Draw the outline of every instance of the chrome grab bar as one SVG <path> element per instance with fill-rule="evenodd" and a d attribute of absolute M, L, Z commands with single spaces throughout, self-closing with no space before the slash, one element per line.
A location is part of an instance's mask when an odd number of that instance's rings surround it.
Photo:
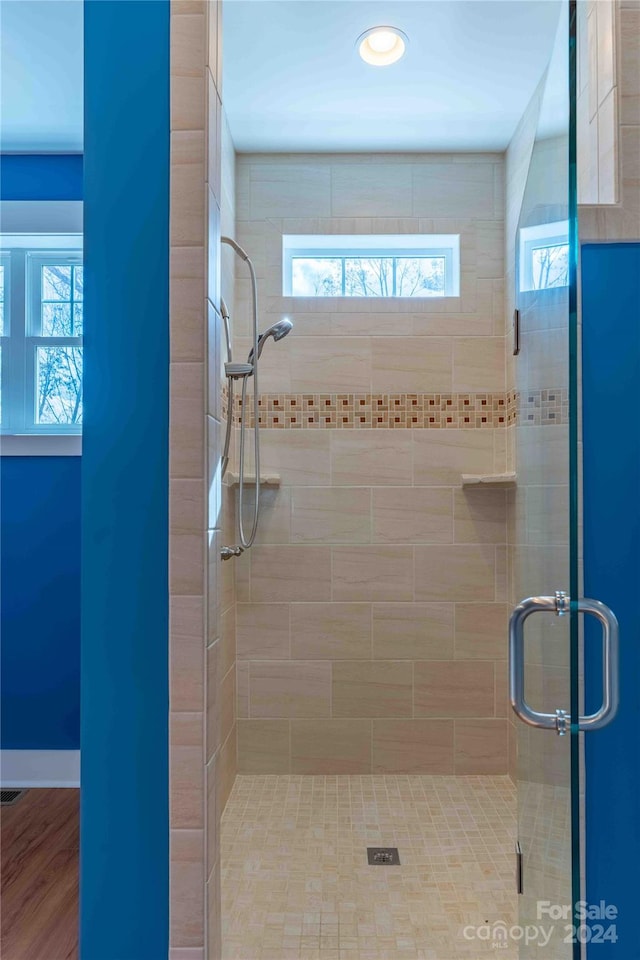
<path fill-rule="evenodd" d="M 560 736 L 566 733 L 570 723 L 570 712 L 559 707 L 553 714 L 536 711 L 526 703 L 524 685 L 524 625 L 529 616 L 535 613 L 544 612 L 565 615 L 569 610 L 569 601 L 565 593 L 559 591 L 553 596 L 532 597 L 524 600 L 513 610 L 509 625 L 509 693 L 511 705 L 517 716 L 530 726 L 546 729 L 555 729 Z M 576 604 L 577 611 L 596 617 L 603 627 L 603 699 L 601 707 L 594 713 L 579 717 L 578 728 L 582 732 L 603 728 L 615 718 L 619 703 L 619 671 L 618 648 L 619 627 L 617 619 L 609 607 L 597 600 L 582 598 Z"/>

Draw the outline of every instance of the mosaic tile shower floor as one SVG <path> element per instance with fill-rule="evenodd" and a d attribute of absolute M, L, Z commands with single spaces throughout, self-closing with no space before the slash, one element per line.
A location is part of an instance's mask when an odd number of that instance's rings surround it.
<path fill-rule="evenodd" d="M 386 776 L 238 776 L 222 820 L 223 957 L 227 960 L 453 960 L 494 956 L 514 960 L 517 949 L 464 938 L 463 929 L 503 921 L 508 926 L 517 922 L 513 855 L 516 824 L 515 788 L 507 777 Z M 367 866 L 366 846 L 398 846 L 402 866 Z"/>

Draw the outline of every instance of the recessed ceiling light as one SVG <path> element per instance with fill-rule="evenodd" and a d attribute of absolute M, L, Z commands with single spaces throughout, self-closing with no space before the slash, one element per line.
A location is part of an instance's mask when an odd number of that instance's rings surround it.
<path fill-rule="evenodd" d="M 378 26 L 365 31 L 357 40 L 358 53 L 364 61 L 371 65 L 382 66 L 393 64 L 404 55 L 408 41 L 407 36 L 401 31 L 394 27 L 386 26 Z"/>

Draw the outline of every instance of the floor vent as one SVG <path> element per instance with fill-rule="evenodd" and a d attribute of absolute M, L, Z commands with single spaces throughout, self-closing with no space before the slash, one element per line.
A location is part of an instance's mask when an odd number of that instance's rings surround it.
<path fill-rule="evenodd" d="M 12 805 L 18 802 L 18 800 L 28 791 L 19 789 L 13 790 L 5 789 L 0 791 L 0 805 L 4 806 L 7 805 Z"/>
<path fill-rule="evenodd" d="M 369 865 L 378 865 L 383 866 L 400 865 L 398 848 L 390 847 L 385 848 L 371 847 L 367 849 L 367 857 Z"/>

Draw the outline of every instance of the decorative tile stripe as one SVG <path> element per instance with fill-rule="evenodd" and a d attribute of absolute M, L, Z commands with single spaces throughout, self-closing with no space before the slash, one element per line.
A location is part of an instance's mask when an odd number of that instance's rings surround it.
<path fill-rule="evenodd" d="M 267 428 L 280 429 L 395 429 L 492 428 L 505 426 L 507 419 L 507 402 L 505 393 L 459 394 L 262 394 L 260 398 L 260 423 Z M 252 401 L 248 401 L 248 425 L 253 425 Z M 236 408 L 241 415 L 241 404 Z"/>
<path fill-rule="evenodd" d="M 569 423 L 569 397 L 567 388 L 550 388 L 542 390 L 530 391 L 519 395 L 518 424 L 523 425 L 542 425 L 565 424 Z"/>
<path fill-rule="evenodd" d="M 259 402 L 261 410 L 260 425 L 269 429 L 405 429 L 498 428 L 510 425 L 542 425 L 567 423 L 569 414 L 568 390 L 551 388 L 521 394 L 513 390 L 503 393 L 456 394 L 452 393 L 404 394 L 261 394 Z M 236 396 L 235 423 L 240 425 L 242 410 L 241 399 Z M 248 402 L 248 426 L 254 426 L 253 401 L 251 397 Z M 225 385 L 222 398 L 223 418 L 227 416 L 228 392 Z"/>

